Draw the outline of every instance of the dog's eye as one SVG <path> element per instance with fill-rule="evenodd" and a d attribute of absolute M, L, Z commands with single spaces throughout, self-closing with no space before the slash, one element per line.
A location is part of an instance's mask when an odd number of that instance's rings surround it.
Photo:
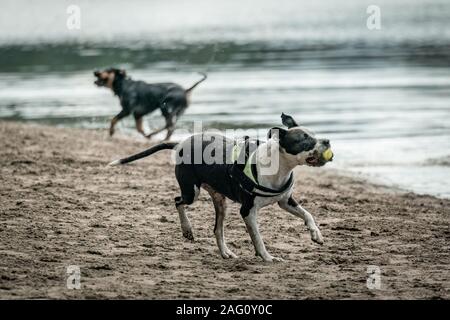
<path fill-rule="evenodd" d="M 305 132 L 303 135 L 303 136 L 305 139 L 309 137 L 308 136 Z"/>

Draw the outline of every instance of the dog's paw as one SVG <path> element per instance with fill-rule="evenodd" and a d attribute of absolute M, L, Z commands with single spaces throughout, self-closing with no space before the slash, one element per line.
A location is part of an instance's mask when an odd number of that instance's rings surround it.
<path fill-rule="evenodd" d="M 192 241 L 194 241 L 194 237 L 192 231 L 188 230 L 189 231 L 184 231 L 183 233 L 183 237 L 184 237 L 189 240 Z"/>
<path fill-rule="evenodd" d="M 234 259 L 238 258 L 236 254 L 235 254 L 229 249 L 227 249 L 223 252 L 221 252 L 221 256 L 225 259 L 227 259 L 234 258 Z"/>
<path fill-rule="evenodd" d="M 278 257 L 272 257 L 272 262 L 283 262 L 286 261 L 282 258 Z"/>
<path fill-rule="evenodd" d="M 323 238 L 319 229 L 315 229 L 310 231 L 311 233 L 311 237 L 312 241 L 313 241 L 321 245 L 323 245 Z"/>
<path fill-rule="evenodd" d="M 263 260 L 266 262 L 284 262 L 284 259 L 278 257 L 268 256 L 267 257 L 263 257 Z"/>

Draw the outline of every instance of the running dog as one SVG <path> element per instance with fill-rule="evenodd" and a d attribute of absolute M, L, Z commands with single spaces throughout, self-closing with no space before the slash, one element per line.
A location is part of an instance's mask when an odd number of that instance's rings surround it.
<path fill-rule="evenodd" d="M 120 102 L 122 109 L 111 121 L 109 132 L 110 136 L 114 135 L 116 122 L 133 113 L 135 120 L 137 131 L 146 137 L 149 138 L 162 131 L 167 129 L 167 134 L 164 140 L 169 140 L 175 129 L 175 125 L 177 120 L 184 112 L 188 106 L 191 91 L 208 77 L 202 73 L 203 78 L 187 89 L 183 89 L 180 85 L 173 83 L 157 83 L 149 84 L 142 81 L 135 81 L 128 77 L 125 71 L 113 68 L 110 68 L 103 71 L 94 71 L 94 75 L 97 79 L 94 83 L 99 87 L 106 87 L 111 89 L 115 95 L 119 97 Z M 149 134 L 145 134 L 143 127 L 143 116 L 156 110 L 160 109 L 164 117 L 166 122 L 165 126 Z"/>
<path fill-rule="evenodd" d="M 282 122 L 287 128 L 274 127 L 268 131 L 268 142 L 251 144 L 247 139 L 241 144 L 217 134 L 196 134 L 179 143 L 161 143 L 133 156 L 111 162 L 110 166 L 128 163 L 165 149 L 174 149 L 176 153 L 175 175 L 181 190 L 181 196 L 175 197 L 175 205 L 179 215 L 183 236 L 193 241 L 193 234 L 191 224 L 184 208 L 192 204 L 197 198 L 201 188 L 205 189 L 211 196 L 215 209 L 215 223 L 214 232 L 219 250 L 223 258 L 234 258 L 238 257 L 226 246 L 224 235 L 224 221 L 226 213 L 226 198 L 241 204 L 240 212 L 252 241 L 257 255 L 265 261 L 282 261 L 282 259 L 271 255 L 266 249 L 258 228 L 257 215 L 260 208 L 276 203 L 284 210 L 304 220 L 313 241 L 319 244 L 323 243 L 322 235 L 312 215 L 292 198 L 293 186 L 293 170 L 297 165 L 322 166 L 333 158 L 328 139 L 318 139 L 307 129 L 298 125 L 291 116 L 282 114 Z M 277 163 L 275 170 L 267 170 L 267 163 Z"/>

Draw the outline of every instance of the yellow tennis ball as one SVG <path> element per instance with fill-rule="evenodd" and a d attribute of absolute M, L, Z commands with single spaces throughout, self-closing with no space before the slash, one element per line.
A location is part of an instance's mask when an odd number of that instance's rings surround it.
<path fill-rule="evenodd" d="M 333 153 L 329 147 L 328 149 L 324 151 L 322 155 L 325 160 L 328 161 L 333 157 Z"/>

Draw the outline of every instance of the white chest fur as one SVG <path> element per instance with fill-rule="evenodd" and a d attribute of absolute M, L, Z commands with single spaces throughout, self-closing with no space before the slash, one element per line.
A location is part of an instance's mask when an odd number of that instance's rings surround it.
<path fill-rule="evenodd" d="M 277 196 L 271 197 L 258 197 L 260 196 L 255 197 L 254 204 L 254 208 L 255 206 L 257 210 L 258 209 L 277 203 L 283 199 L 288 199 L 292 193 L 292 189 L 288 189 L 287 191 L 282 194 Z"/>

